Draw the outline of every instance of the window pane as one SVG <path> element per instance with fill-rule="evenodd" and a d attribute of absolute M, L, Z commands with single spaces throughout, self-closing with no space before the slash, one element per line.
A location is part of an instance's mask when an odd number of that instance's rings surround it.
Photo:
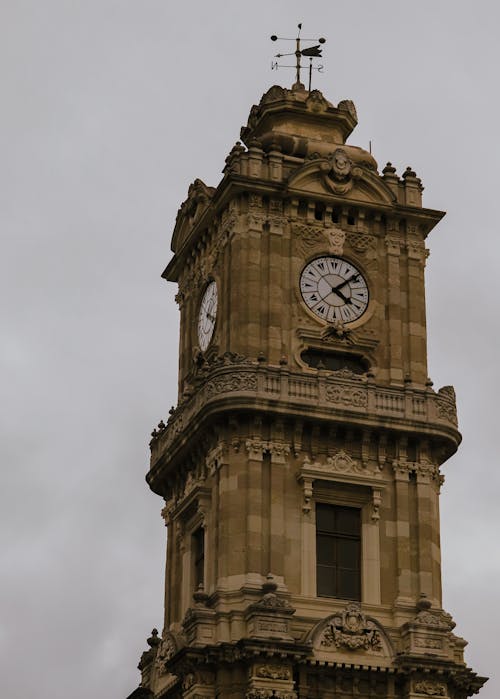
<path fill-rule="evenodd" d="M 335 568 L 318 565 L 317 570 L 317 596 L 335 596 Z"/>
<path fill-rule="evenodd" d="M 318 531 L 327 532 L 335 532 L 335 509 L 332 505 L 318 504 L 316 506 L 316 525 Z"/>
<path fill-rule="evenodd" d="M 359 543 L 357 540 L 345 539 L 338 539 L 337 544 L 337 562 L 340 567 L 355 570 L 359 570 Z"/>
<path fill-rule="evenodd" d="M 343 598 L 359 600 L 360 598 L 360 576 L 358 571 L 344 570 L 339 569 L 337 578 L 338 582 L 338 589 L 337 596 Z"/>
<path fill-rule="evenodd" d="M 319 534 L 317 536 L 317 564 L 334 565 L 335 563 L 335 538 L 329 535 Z"/>
<path fill-rule="evenodd" d="M 337 509 L 337 532 L 354 535 L 358 535 L 360 530 L 360 521 L 359 510 L 354 508 L 338 508 Z"/>

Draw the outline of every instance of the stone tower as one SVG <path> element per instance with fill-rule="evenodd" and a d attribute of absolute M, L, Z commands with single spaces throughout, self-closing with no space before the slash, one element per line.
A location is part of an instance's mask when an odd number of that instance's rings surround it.
<path fill-rule="evenodd" d="M 173 257 L 162 276 L 179 285 L 180 344 L 178 405 L 153 433 L 148 486 L 165 500 L 163 513 L 168 533 L 163 634 L 154 631 L 140 660 L 141 686 L 129 696 L 177 699 L 312 699 L 466 697 L 478 692 L 486 679 L 477 677 L 463 662 L 464 640 L 453 634 L 454 623 L 441 604 L 439 513 L 440 467 L 460 445 L 453 387 L 434 390 L 427 371 L 424 273 L 427 236 L 444 213 L 422 207 L 422 182 L 409 167 L 400 178 L 389 162 L 380 173 L 372 154 L 345 142 L 357 124 L 356 108 L 348 99 L 334 106 L 318 91 L 307 92 L 299 83 L 289 90 L 274 85 L 253 108 L 239 141 L 227 157 L 222 180 L 215 189 L 196 179 L 179 211 L 172 240 Z"/>

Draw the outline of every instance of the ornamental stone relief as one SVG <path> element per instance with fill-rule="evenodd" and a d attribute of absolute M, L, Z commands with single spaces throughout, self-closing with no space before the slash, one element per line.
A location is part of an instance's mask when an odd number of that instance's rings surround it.
<path fill-rule="evenodd" d="M 443 697 L 447 696 L 446 685 L 432 681 L 427 680 L 423 681 L 415 682 L 414 689 L 415 692 L 429 696 L 439 696 Z"/>
<path fill-rule="evenodd" d="M 326 387 L 326 399 L 330 402 L 347 406 L 351 406 L 363 408 L 367 406 L 367 395 L 365 390 L 334 385 Z"/>
<path fill-rule="evenodd" d="M 374 249 L 376 246 L 376 240 L 375 236 L 368 234 L 350 233 L 347 239 L 349 244 L 353 250 L 360 254 L 363 254 L 370 250 Z"/>
<path fill-rule="evenodd" d="M 358 605 L 353 603 L 347 606 L 343 612 L 336 614 L 329 619 L 321 634 L 319 641 L 319 647 L 338 649 L 346 649 L 350 651 L 360 650 L 382 652 L 382 646 L 381 634 L 374 623 L 366 618 Z"/>
<path fill-rule="evenodd" d="M 303 466 L 307 468 L 312 468 L 317 471 L 322 471 L 328 473 L 340 473 L 344 474 L 355 473 L 363 473 L 364 471 L 363 467 L 359 462 L 354 460 L 348 453 L 341 449 L 338 453 L 331 457 L 328 457 L 324 463 L 316 461 L 312 463 L 307 455 L 304 458 Z"/>
<path fill-rule="evenodd" d="M 255 673 L 257 677 L 276 680 L 291 680 L 291 672 L 289 668 L 274 664 L 267 664 L 257 667 L 256 673 Z"/>
<path fill-rule="evenodd" d="M 159 675 L 163 675 L 168 673 L 166 666 L 170 660 L 178 651 L 183 644 L 180 640 L 176 638 L 171 632 L 167 632 L 161 642 L 158 649 L 155 662 L 157 670 Z"/>
<path fill-rule="evenodd" d="M 343 254 L 344 245 L 346 238 L 345 232 L 340 228 L 335 225 L 316 227 L 306 224 L 295 225 L 293 229 L 295 234 L 299 239 L 297 244 L 300 253 L 302 257 L 306 257 L 316 248 L 328 251 L 333 254 Z"/>
<path fill-rule="evenodd" d="M 255 374 L 247 373 L 235 373 L 233 374 L 228 374 L 208 381 L 205 387 L 207 398 L 214 394 L 235 391 L 257 391 L 257 378 Z"/>

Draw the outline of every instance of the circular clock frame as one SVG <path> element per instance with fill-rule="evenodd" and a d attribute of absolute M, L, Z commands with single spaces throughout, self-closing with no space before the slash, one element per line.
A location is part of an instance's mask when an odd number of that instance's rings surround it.
<path fill-rule="evenodd" d="M 369 306 L 370 296 L 368 284 L 364 275 L 356 265 L 342 257 L 331 255 L 322 255 L 314 258 L 307 263 L 302 270 L 299 283 L 302 300 L 310 312 L 318 319 L 331 324 L 337 323 L 348 324 L 358 321 L 364 316 Z"/>
<path fill-rule="evenodd" d="M 217 315 L 218 295 L 217 283 L 213 279 L 206 287 L 201 300 L 198 316 L 197 331 L 199 346 L 202 352 L 206 351 L 212 339 L 215 328 Z"/>

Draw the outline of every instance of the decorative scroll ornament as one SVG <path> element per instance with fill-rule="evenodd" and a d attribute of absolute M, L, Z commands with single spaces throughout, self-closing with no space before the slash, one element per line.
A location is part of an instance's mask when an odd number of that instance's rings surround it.
<path fill-rule="evenodd" d="M 320 643 L 322 647 L 330 647 L 334 646 L 338 649 L 345 648 L 349 650 L 381 651 L 382 647 L 381 636 L 374 623 L 366 619 L 359 606 L 353 603 L 347 606 L 344 611 L 333 616 L 330 620 L 322 635 Z"/>

